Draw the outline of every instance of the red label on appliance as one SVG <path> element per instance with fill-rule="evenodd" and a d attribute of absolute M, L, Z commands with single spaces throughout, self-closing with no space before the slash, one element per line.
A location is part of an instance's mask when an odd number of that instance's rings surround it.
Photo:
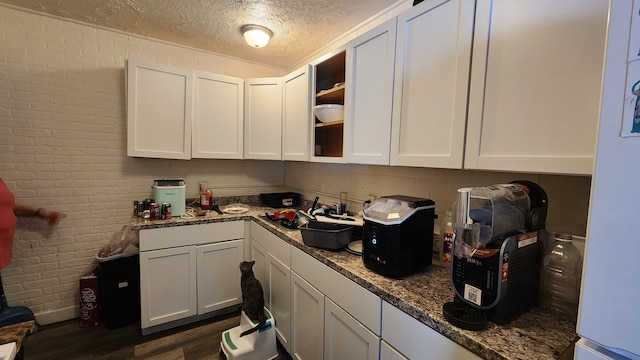
<path fill-rule="evenodd" d="M 500 249 L 477 249 L 474 254 L 473 257 L 480 258 L 488 258 L 500 252 Z"/>
<path fill-rule="evenodd" d="M 517 241 L 518 239 L 518 248 L 520 248 L 533 244 L 537 242 L 538 236 L 537 238 L 538 233 L 537 231 L 533 231 L 533 232 L 526 233 L 518 236 Z"/>

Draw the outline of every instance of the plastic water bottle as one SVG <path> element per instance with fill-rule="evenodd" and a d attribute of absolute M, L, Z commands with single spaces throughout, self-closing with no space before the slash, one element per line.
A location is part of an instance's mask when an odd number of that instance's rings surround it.
<path fill-rule="evenodd" d="M 543 267 L 541 279 L 541 285 L 542 305 L 548 308 L 561 317 L 566 319 L 575 321 L 577 317 L 581 279 L 582 267 L 582 255 L 572 242 L 572 236 L 568 234 L 556 234 L 552 245 L 550 251 L 545 254 L 543 262 Z"/>

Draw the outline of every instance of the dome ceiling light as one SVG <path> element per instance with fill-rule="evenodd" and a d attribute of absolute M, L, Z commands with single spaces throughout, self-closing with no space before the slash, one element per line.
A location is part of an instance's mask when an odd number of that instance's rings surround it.
<path fill-rule="evenodd" d="M 270 39 L 273 35 L 272 31 L 262 26 L 256 25 L 244 25 L 241 29 L 245 40 L 249 46 L 257 48 L 261 48 L 267 45 Z"/>

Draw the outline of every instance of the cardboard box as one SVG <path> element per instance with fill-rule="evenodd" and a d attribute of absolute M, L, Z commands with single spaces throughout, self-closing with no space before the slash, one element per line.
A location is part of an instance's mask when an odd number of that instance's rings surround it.
<path fill-rule="evenodd" d="M 99 322 L 99 309 L 98 288 L 99 290 L 98 278 L 93 274 L 86 274 L 80 278 L 80 327 L 87 327 L 98 326 Z"/>

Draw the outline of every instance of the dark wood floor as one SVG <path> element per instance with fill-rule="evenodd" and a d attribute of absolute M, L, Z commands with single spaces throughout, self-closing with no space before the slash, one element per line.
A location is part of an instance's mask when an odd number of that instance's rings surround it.
<path fill-rule="evenodd" d="M 142 336 L 139 323 L 117 329 L 109 330 L 102 324 L 98 327 L 80 328 L 78 319 L 49 325 L 41 326 L 38 332 L 27 339 L 24 346 L 24 360 L 57 359 L 90 360 L 124 359 L 147 360 L 190 360 L 211 359 L 215 360 L 224 359 L 224 356 L 219 354 L 219 347 L 222 332 L 238 325 L 240 320 L 238 312 L 146 336 Z M 278 344 L 279 355 L 276 359 L 283 360 L 292 360 L 282 347 Z"/>

